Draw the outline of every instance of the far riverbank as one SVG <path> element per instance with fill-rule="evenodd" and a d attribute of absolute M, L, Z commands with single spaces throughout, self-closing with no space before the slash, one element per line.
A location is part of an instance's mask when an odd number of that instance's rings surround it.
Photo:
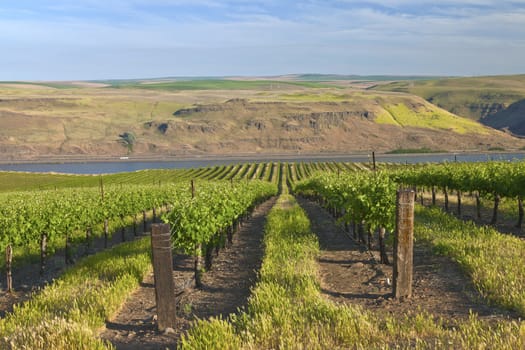
<path fill-rule="evenodd" d="M 0 161 L 0 171 L 48 172 L 78 174 L 100 174 L 126 172 L 148 169 L 182 169 L 226 165 L 235 163 L 258 162 L 324 162 L 328 161 L 345 162 L 372 162 L 372 153 L 366 154 L 355 154 L 257 154 L 222 156 L 195 156 L 186 158 L 180 157 L 136 157 L 132 156 L 122 157 L 100 157 L 94 158 L 78 157 L 42 158 L 31 161 Z M 459 152 L 455 153 L 430 153 L 408 154 L 375 154 L 376 162 L 401 163 L 410 164 L 432 162 L 476 162 L 496 160 L 513 161 L 525 159 L 525 152 Z"/>

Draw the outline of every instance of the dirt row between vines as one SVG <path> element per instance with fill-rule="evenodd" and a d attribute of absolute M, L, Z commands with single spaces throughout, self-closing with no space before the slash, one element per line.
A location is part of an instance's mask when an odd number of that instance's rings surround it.
<path fill-rule="evenodd" d="M 156 317 L 155 292 L 152 272 L 147 276 L 141 285 L 127 301 L 116 317 L 106 324 L 106 330 L 102 333 L 102 338 L 108 340 L 115 345 L 117 349 L 175 349 L 182 334 L 190 328 L 191 324 L 196 318 L 205 319 L 214 316 L 226 316 L 237 311 L 241 307 L 246 304 L 251 288 L 255 283 L 262 260 L 263 254 L 262 242 L 266 216 L 275 203 L 276 197 L 260 205 L 252 214 L 233 237 L 233 245 L 221 250 L 214 259 L 212 269 L 203 275 L 203 289 L 193 289 L 193 260 L 190 256 L 180 255 L 174 255 L 174 269 L 173 276 L 176 288 L 177 318 L 177 325 L 172 331 L 161 333 L 157 332 L 155 321 Z"/>
<path fill-rule="evenodd" d="M 414 254 L 414 294 L 412 298 L 401 301 L 391 298 L 392 266 L 378 264 L 378 253 L 369 251 L 349 237 L 328 213 L 316 203 L 298 197 L 299 203 L 305 210 L 312 224 L 312 230 L 318 235 L 322 251 L 319 260 L 321 289 L 325 297 L 336 302 L 357 304 L 379 313 L 402 316 L 415 312 L 425 311 L 444 320 L 453 321 L 459 318 L 468 318 L 471 311 L 486 319 L 497 321 L 518 317 L 512 313 L 486 304 L 457 264 L 447 258 L 433 255 L 430 248 L 416 244 Z M 256 210 L 253 215 L 235 236 L 233 247 L 221 251 L 211 271 L 205 274 L 204 281 L 205 287 L 201 290 L 189 288 L 176 299 L 179 313 L 179 324 L 173 333 L 161 334 L 155 330 L 155 311 L 154 288 L 151 274 L 144 282 L 140 288 L 129 300 L 116 318 L 108 323 L 102 338 L 110 340 L 119 349 L 174 349 L 180 337 L 191 325 L 191 321 L 197 318 L 205 319 L 214 316 L 226 316 L 245 304 L 256 278 L 256 271 L 260 265 L 263 252 L 261 244 L 266 215 L 275 202 L 270 200 Z M 191 279 L 192 269 L 192 259 L 179 257 L 175 264 L 174 280 L 178 286 Z"/>
<path fill-rule="evenodd" d="M 365 309 L 402 317 L 413 312 L 425 311 L 434 316 L 450 321 L 460 318 L 468 318 L 471 311 L 483 318 L 496 321 L 511 318 L 518 318 L 517 314 L 498 308 L 487 305 L 475 289 L 470 280 L 462 271 L 457 263 L 446 257 L 433 255 L 429 247 L 416 242 L 414 249 L 414 264 L 413 297 L 401 301 L 392 298 L 392 266 L 379 264 L 379 253 L 375 251 L 368 251 L 365 246 L 357 243 L 338 225 L 328 212 L 315 203 L 299 198 L 300 204 L 308 214 L 312 224 L 312 231 L 318 234 L 322 254 L 319 259 L 321 290 L 327 298 L 339 303 L 348 303 L 362 305 Z M 390 253 L 390 263 L 392 258 Z"/>

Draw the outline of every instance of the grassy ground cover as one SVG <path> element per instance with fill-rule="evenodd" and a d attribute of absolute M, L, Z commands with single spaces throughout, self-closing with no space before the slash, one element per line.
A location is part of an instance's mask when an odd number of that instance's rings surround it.
<path fill-rule="evenodd" d="M 467 320 L 448 323 L 442 320 L 435 320 L 431 315 L 414 313 L 401 319 L 373 314 L 357 306 L 335 304 L 324 299 L 319 289 L 316 260 L 319 253 L 319 247 L 315 234 L 311 233 L 308 219 L 291 196 L 284 195 L 268 217 L 265 240 L 265 255 L 258 283 L 254 289 L 248 305 L 240 314 L 224 319 L 198 320 L 194 327 L 182 340 L 182 349 L 325 349 L 371 349 L 404 348 L 429 349 L 439 348 L 460 349 L 509 349 L 522 348 L 525 344 L 525 326 L 516 322 L 506 322 L 492 326 L 473 315 Z"/>
<path fill-rule="evenodd" d="M 379 85 L 374 88 L 377 90 L 403 92 L 420 96 L 445 109 L 459 115 L 477 120 L 482 116 L 481 113 L 484 109 L 479 107 L 502 103 L 507 105 L 525 98 L 525 75 L 516 75 L 512 76 L 495 76 L 440 79 L 434 79 L 415 81 L 402 81 Z"/>
<path fill-rule="evenodd" d="M 433 246 L 436 252 L 449 256 L 460 263 L 461 265 L 471 277 L 474 283 L 483 295 L 490 301 L 507 308 L 515 310 L 525 317 L 525 272 L 522 267 L 525 263 L 525 241 L 513 236 L 502 234 L 489 227 L 479 227 L 471 222 L 464 222 L 444 213 L 439 209 L 417 209 L 418 223 L 416 227 L 419 238 L 429 241 Z"/>
<path fill-rule="evenodd" d="M 44 289 L 25 304 L 15 307 L 14 311 L 0 321 L 0 349 L 104 349 L 113 347 L 96 337 L 106 322 L 119 308 L 126 298 L 138 285 L 147 271 L 151 268 L 150 259 L 150 239 L 146 238 L 120 245 L 108 251 L 91 256 L 82 260 L 52 284 Z"/>
<path fill-rule="evenodd" d="M 6 171 L 0 171 L 0 192 L 25 191 L 82 187 L 98 187 L 102 178 L 103 185 L 157 184 L 161 185 L 163 184 L 184 181 L 194 178 L 191 174 L 193 169 L 147 169 L 137 171 L 111 174 L 93 175 L 60 174 L 46 173 L 37 173 Z"/>
<path fill-rule="evenodd" d="M 471 133 L 480 133 L 485 134 L 489 132 L 481 125 L 468 119 L 459 117 L 442 109 L 436 107 L 426 103 L 416 106 L 410 106 L 405 103 L 400 103 L 396 104 L 385 104 L 383 107 L 391 117 L 391 120 L 385 118 L 385 114 L 380 114 L 380 117 L 375 121 L 379 123 L 436 129 L 444 129 L 453 131 L 460 134 Z"/>
<path fill-rule="evenodd" d="M 193 80 L 181 81 L 144 83 L 140 82 L 123 82 L 111 84 L 115 88 L 136 88 L 154 90 L 165 90 L 169 91 L 188 90 L 242 90 L 246 89 L 251 90 L 265 90 L 280 89 L 284 87 L 301 87 L 320 88 L 322 87 L 333 88 L 333 85 L 325 84 L 318 82 L 304 82 L 260 80 L 232 80 L 210 79 L 208 80 Z"/>

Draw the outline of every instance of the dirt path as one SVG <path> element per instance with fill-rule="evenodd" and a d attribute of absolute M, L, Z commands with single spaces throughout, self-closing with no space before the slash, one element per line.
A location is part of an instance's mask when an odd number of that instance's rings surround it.
<path fill-rule="evenodd" d="M 358 304 L 369 310 L 375 310 L 396 315 L 403 315 L 411 311 L 426 311 L 435 316 L 448 320 L 460 318 L 468 318 L 471 310 L 483 318 L 498 320 L 510 317 L 517 318 L 512 312 L 489 306 L 482 302 L 479 294 L 456 263 L 447 258 L 433 255 L 429 248 L 416 243 L 414 253 L 414 274 L 413 297 L 404 301 L 397 301 L 391 297 L 392 266 L 380 265 L 378 252 L 370 252 L 350 238 L 335 222 L 328 212 L 315 203 L 298 197 L 299 204 L 305 209 L 312 223 L 312 231 L 318 234 L 322 251 L 319 260 L 322 293 L 328 298 L 336 302 Z"/>
<path fill-rule="evenodd" d="M 193 284 L 193 260 L 187 256 L 179 255 L 174 258 L 174 278 L 178 296 L 175 298 L 178 314 L 178 324 L 174 331 L 162 334 L 156 331 L 155 320 L 156 311 L 153 275 L 149 274 L 140 287 L 130 298 L 116 317 L 106 324 L 106 330 L 102 333 L 101 337 L 112 342 L 119 349 L 175 349 L 177 341 L 183 333 L 189 329 L 194 318 L 206 319 L 212 316 L 226 315 L 236 312 L 238 308 L 246 304 L 250 291 L 256 280 L 256 272 L 260 267 L 263 255 L 262 240 L 267 213 L 275 203 L 276 197 L 260 205 L 234 236 L 233 241 L 233 246 L 223 249 L 214 260 L 212 270 L 204 274 L 203 281 L 204 287 L 200 290 L 192 288 Z"/>

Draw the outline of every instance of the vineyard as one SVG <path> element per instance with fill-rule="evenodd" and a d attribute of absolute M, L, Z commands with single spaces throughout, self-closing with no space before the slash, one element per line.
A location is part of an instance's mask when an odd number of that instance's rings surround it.
<path fill-rule="evenodd" d="M 113 347 L 113 339 L 100 339 L 100 333 L 151 270 L 150 224 L 157 222 L 170 223 L 173 254 L 186 257 L 193 290 L 207 291 L 206 275 L 221 274 L 213 262 L 226 252 L 234 259 L 238 236 L 249 229 L 252 214 L 280 193 L 278 202 L 267 216 L 261 245 L 265 248 L 257 280 L 245 305 L 235 314 L 226 314 L 189 323 L 173 337 L 162 338 L 167 347 L 178 344 L 183 348 L 404 348 L 522 348 L 525 344 L 525 325 L 519 320 L 525 316 L 525 276 L 523 270 L 525 247 L 521 230 L 525 189 L 525 162 L 454 163 L 410 166 L 330 162 L 288 163 L 264 162 L 179 170 L 148 170 L 99 176 L 1 173 L 0 248 L 7 256 L 0 266 L 4 299 L 26 302 L 5 311 L 0 323 L 0 348 L 69 348 L 100 349 Z M 415 297 L 405 302 L 389 300 L 393 237 L 396 227 L 396 193 L 400 187 L 414 189 L 419 203 L 415 211 L 416 268 Z M 420 278 L 416 271 L 437 259 L 447 259 L 445 265 L 458 265 L 458 283 L 472 285 L 472 291 L 453 291 L 463 299 L 475 293 L 470 309 L 458 304 L 455 317 L 437 311 L 439 301 L 424 289 L 437 271 L 434 265 Z M 333 282 L 329 281 L 339 258 L 350 269 L 362 266 L 354 276 L 365 276 L 373 266 L 375 272 L 359 285 L 343 284 L 341 288 L 362 288 L 354 295 L 348 290 L 325 291 L 352 277 L 344 268 Z M 17 293 L 22 287 L 17 276 L 32 269 L 35 277 L 34 288 L 44 288 L 38 293 Z M 49 263 L 53 257 L 62 260 L 60 272 L 50 280 L 41 279 L 58 265 Z M 417 253 L 427 260 L 419 263 Z"/>

